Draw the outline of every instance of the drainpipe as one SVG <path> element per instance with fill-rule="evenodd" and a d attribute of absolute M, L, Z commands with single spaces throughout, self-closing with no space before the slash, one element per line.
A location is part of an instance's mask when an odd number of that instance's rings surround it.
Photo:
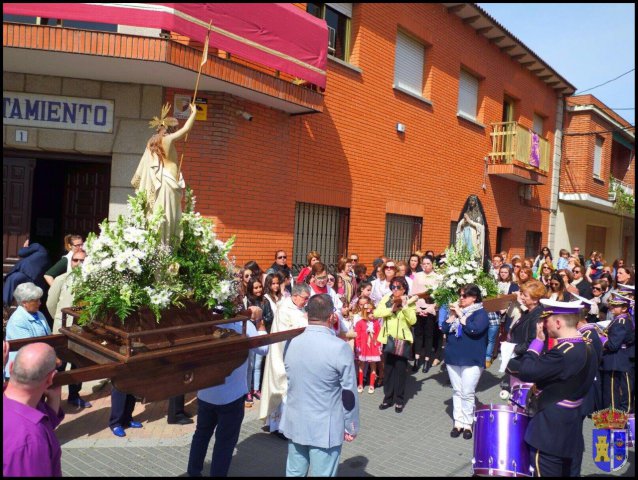
<path fill-rule="evenodd" d="M 563 130 L 564 112 L 564 96 L 560 95 L 557 102 L 556 125 L 554 139 L 554 153 L 552 163 L 552 180 L 550 198 L 550 206 L 549 227 L 548 240 L 547 244 L 552 252 L 556 252 L 556 226 L 558 203 L 560 187 L 560 176 L 562 153 Z"/>

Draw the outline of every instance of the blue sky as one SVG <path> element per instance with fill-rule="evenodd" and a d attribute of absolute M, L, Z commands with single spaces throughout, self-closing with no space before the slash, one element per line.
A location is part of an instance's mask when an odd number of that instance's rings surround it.
<path fill-rule="evenodd" d="M 577 88 L 576 94 L 619 76 L 635 67 L 635 3 L 576 3 L 572 4 L 528 3 L 478 3 L 482 8 L 573 85 Z M 635 107 L 635 70 L 617 80 L 583 93 L 594 95 L 628 121 L 635 126 L 635 110 L 619 110 L 623 108 Z"/>

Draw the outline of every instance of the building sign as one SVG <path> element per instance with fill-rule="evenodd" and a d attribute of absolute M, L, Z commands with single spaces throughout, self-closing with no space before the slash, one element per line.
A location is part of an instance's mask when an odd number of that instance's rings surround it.
<path fill-rule="evenodd" d="M 174 97 L 174 117 L 178 119 L 188 119 L 190 115 L 190 110 L 189 106 L 192 100 L 192 99 L 189 95 L 177 94 Z M 195 119 L 198 121 L 207 121 L 207 99 L 202 97 L 196 97 L 195 102 L 197 113 Z"/>
<path fill-rule="evenodd" d="M 3 91 L 3 121 L 4 125 L 72 130 L 105 133 L 113 133 L 114 102 L 109 100 L 68 97 L 28 93 L 7 92 Z"/>

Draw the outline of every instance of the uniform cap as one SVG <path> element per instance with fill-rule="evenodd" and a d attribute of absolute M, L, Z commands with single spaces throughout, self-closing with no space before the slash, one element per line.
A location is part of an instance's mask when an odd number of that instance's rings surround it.
<path fill-rule="evenodd" d="M 547 317 L 551 315 L 557 315 L 561 314 L 568 315 L 579 314 L 584 307 L 584 306 L 581 300 L 574 301 L 568 302 L 563 302 L 555 300 L 547 299 L 540 299 L 540 303 L 544 306 L 544 310 L 541 316 L 543 317 Z"/>

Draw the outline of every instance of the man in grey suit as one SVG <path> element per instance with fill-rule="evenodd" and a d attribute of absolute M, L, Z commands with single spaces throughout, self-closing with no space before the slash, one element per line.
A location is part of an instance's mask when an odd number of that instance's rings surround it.
<path fill-rule="evenodd" d="M 307 304 L 308 324 L 304 333 L 290 340 L 285 348 L 284 360 L 288 383 L 287 405 L 279 428 L 289 440 L 286 470 L 286 476 L 336 476 L 343 441 L 353 441 L 359 431 L 359 410 L 353 354 L 348 344 L 336 336 L 333 326 L 338 320 L 331 298 L 326 294 L 312 296 Z"/>

